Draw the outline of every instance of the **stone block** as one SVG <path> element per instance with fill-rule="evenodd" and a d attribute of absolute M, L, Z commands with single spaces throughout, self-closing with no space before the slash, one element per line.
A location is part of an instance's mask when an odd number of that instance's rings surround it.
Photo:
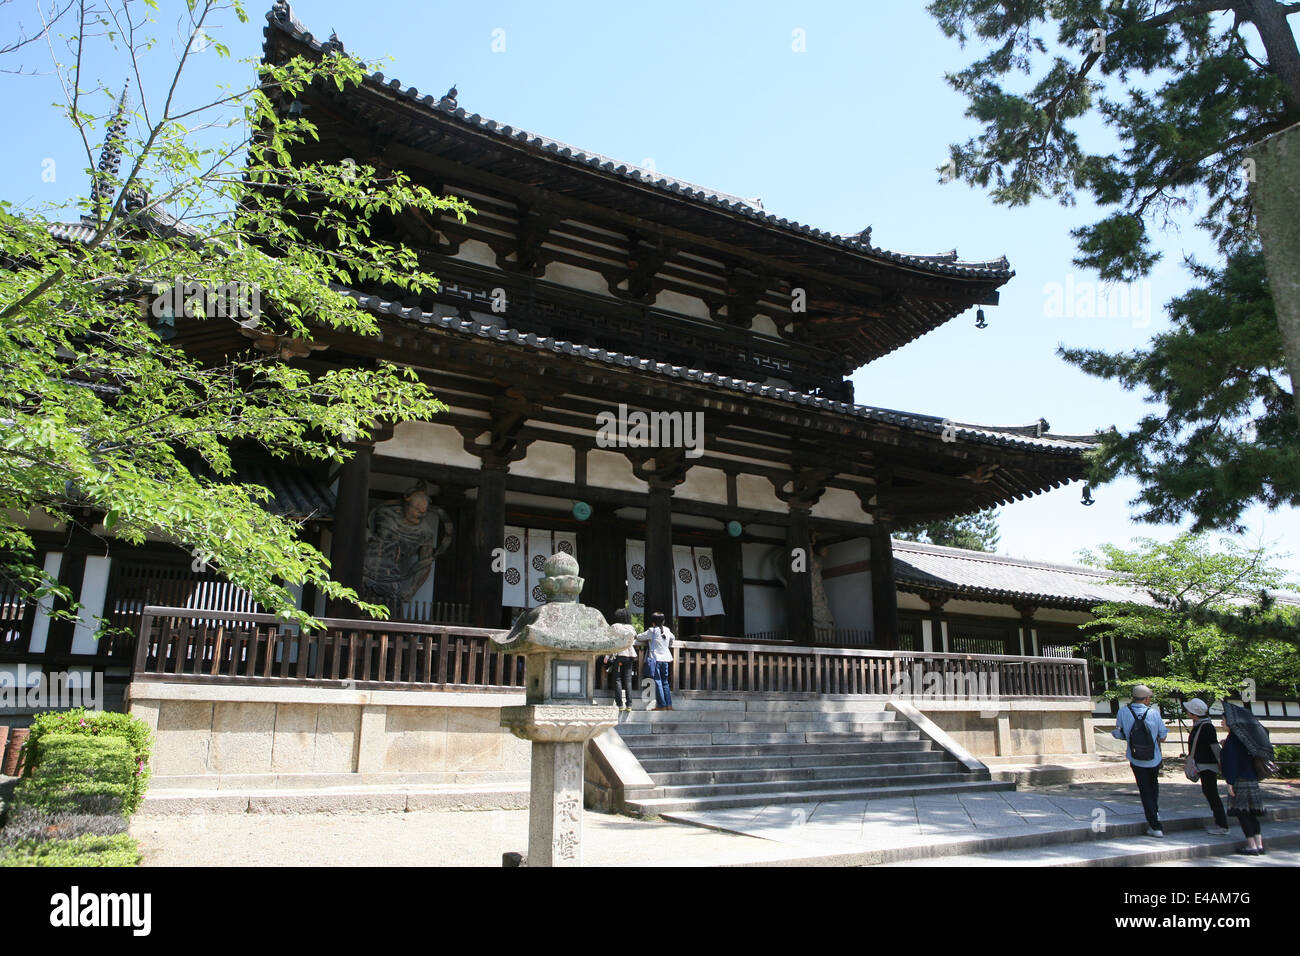
<path fill-rule="evenodd" d="M 210 754 L 214 706 L 211 702 L 195 701 L 161 701 L 159 707 L 153 755 L 151 761 L 153 773 L 159 776 L 173 776 L 211 773 Z"/>
<path fill-rule="evenodd" d="M 446 768 L 447 736 L 447 708 L 387 708 L 383 732 L 381 764 L 377 769 L 387 772 L 425 772 Z"/>
<path fill-rule="evenodd" d="M 280 703 L 276 706 L 271 762 L 271 772 L 291 774 L 301 773 L 314 768 L 319 706 L 314 704 Z"/>
<path fill-rule="evenodd" d="M 498 770 L 502 768 L 505 739 L 514 735 L 500 726 L 499 712 L 495 710 L 479 711 L 455 709 L 446 712 L 446 738 L 444 767 L 450 771 Z"/>
<path fill-rule="evenodd" d="M 210 768 L 217 773 L 229 774 L 270 772 L 276 713 L 276 705 L 272 703 L 218 702 L 213 705 L 213 728 Z"/>
<path fill-rule="evenodd" d="M 319 705 L 317 712 L 316 737 L 313 770 L 319 773 L 347 773 L 355 771 L 357 766 L 357 747 L 360 729 L 361 708 L 357 706 L 339 705 Z"/>

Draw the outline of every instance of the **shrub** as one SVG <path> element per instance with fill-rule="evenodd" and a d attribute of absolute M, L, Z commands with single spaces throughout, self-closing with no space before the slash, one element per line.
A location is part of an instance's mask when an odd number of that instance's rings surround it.
<path fill-rule="evenodd" d="M 33 843 L 59 839 L 70 839 L 84 835 L 109 836 L 126 832 L 128 820 L 120 814 L 49 813 L 33 806 L 14 808 L 5 827 L 0 830 L 0 847 L 20 843 Z"/>
<path fill-rule="evenodd" d="M 152 735 L 144 722 L 128 714 L 109 712 L 88 712 L 83 707 L 66 711 L 39 714 L 31 724 L 29 737 L 24 747 L 25 777 L 31 777 L 46 758 L 46 740 L 55 735 L 80 735 L 100 739 L 120 738 L 126 741 L 130 749 L 134 770 L 130 783 L 131 797 L 125 804 L 126 813 L 135 812 L 144 796 L 150 775 L 149 761 L 152 745 Z"/>
<path fill-rule="evenodd" d="M 141 854 L 135 840 L 125 833 L 111 835 L 83 835 L 69 840 L 23 841 L 0 847 L 0 866 L 24 867 L 123 867 L 139 865 Z"/>
<path fill-rule="evenodd" d="M 1281 778 L 1300 778 L 1300 745 L 1277 745 L 1275 749 L 1275 760 L 1279 766 Z"/>
<path fill-rule="evenodd" d="M 115 814 L 128 815 L 139 806 L 134 792 L 135 768 L 131 748 L 126 740 L 115 737 L 89 737 L 72 734 L 44 734 L 41 745 L 41 760 L 33 775 L 22 780 L 15 793 L 15 808 L 29 808 L 48 813 Z"/>

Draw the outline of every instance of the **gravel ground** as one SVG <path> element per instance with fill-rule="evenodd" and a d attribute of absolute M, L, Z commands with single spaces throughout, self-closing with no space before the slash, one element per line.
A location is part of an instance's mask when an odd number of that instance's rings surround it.
<path fill-rule="evenodd" d="M 501 867 L 502 852 L 527 850 L 527 810 L 484 810 L 354 814 L 219 814 L 134 818 L 129 831 L 139 840 L 146 866 L 474 866 Z M 617 815 L 585 812 L 583 840 L 585 866 L 714 865 L 778 860 L 807 854 L 766 840 L 662 822 L 638 820 Z"/>

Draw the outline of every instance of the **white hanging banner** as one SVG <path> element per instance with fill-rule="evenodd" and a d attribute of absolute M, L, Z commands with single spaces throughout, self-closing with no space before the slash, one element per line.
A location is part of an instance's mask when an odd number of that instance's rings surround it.
<path fill-rule="evenodd" d="M 502 597 L 502 606 L 518 608 L 526 607 L 526 530 L 520 527 L 506 526 L 504 538 L 504 559 Z"/>
<path fill-rule="evenodd" d="M 674 598 L 676 614 L 681 617 L 699 617 L 701 613 L 696 571 L 691 548 L 683 545 L 674 545 L 672 550 L 674 577 Z"/>
<path fill-rule="evenodd" d="M 552 536 L 550 530 L 527 529 L 527 607 L 531 608 L 546 603 L 546 597 L 540 586 L 544 573 L 545 562 L 551 556 Z"/>
<path fill-rule="evenodd" d="M 646 614 L 645 581 L 646 575 L 644 542 L 640 541 L 627 540 L 625 547 L 628 591 L 629 609 L 632 614 Z"/>
<path fill-rule="evenodd" d="M 697 547 L 693 550 L 703 616 L 721 615 L 725 614 L 720 592 L 715 563 L 711 548 Z"/>

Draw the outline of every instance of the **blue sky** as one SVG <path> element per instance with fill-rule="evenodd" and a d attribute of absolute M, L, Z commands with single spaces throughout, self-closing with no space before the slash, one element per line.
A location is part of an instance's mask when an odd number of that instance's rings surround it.
<path fill-rule="evenodd" d="M 1138 348 L 1165 326 L 1162 305 L 1189 286 L 1183 256 L 1213 257 L 1207 239 L 1186 220 L 1158 237 L 1164 260 L 1116 315 L 1084 317 L 1052 309 L 1050 291 L 1096 281 L 1073 265 L 1071 229 L 1099 218 L 1090 203 L 1065 208 L 1045 200 L 1017 209 L 994 206 L 985 193 L 959 182 L 941 184 L 936 169 L 947 160 L 947 146 L 977 131 L 963 116 L 964 102 L 942 79 L 979 55 L 946 39 L 920 2 L 793 3 L 789 2 L 481 3 L 316 0 L 292 4 L 295 15 L 322 39 L 335 29 L 348 50 L 392 76 L 437 96 L 456 83 L 461 107 L 494 119 L 739 196 L 762 198 L 768 212 L 844 233 L 872 225 L 874 243 L 902 252 L 933 253 L 956 248 L 964 259 L 1008 257 L 1017 275 L 1003 290 L 1001 306 L 985 310 L 991 327 L 977 331 L 972 312 L 854 374 L 858 402 L 989 424 L 1026 424 L 1045 417 L 1056 432 L 1080 433 L 1133 423 L 1146 409 L 1141 397 L 1080 373 L 1054 355 L 1059 344 L 1118 350 Z M 60 96 L 52 77 L 0 75 L 10 130 L 26 131 L 0 154 L 4 199 L 34 207 L 84 193 L 83 155 L 50 104 Z M 1083 508 L 1078 484 L 1003 508 L 1001 552 L 1061 561 L 1106 541 L 1124 545 L 1137 534 L 1166 539 L 1177 529 L 1130 521 L 1135 484 L 1121 481 L 1096 490 L 1097 505 Z M 246 83 L 252 69 L 234 60 L 258 55 L 268 1 L 250 7 L 250 24 L 226 15 L 210 34 L 232 50 L 232 60 L 209 51 L 196 58 L 185 92 L 194 102 L 219 83 Z M 1268 542 L 1281 551 L 1300 536 L 1300 513 L 1253 510 L 1245 543 Z M 162 39 L 147 59 L 151 79 L 168 72 L 184 6 L 179 0 L 160 0 L 156 31 Z M 30 0 L 0 7 L 0 37 L 37 23 Z M 126 72 L 122 63 L 106 57 L 90 61 L 86 73 L 119 90 Z M 20 52 L 24 68 L 49 69 L 44 47 Z M 43 181 L 42 164 L 53 157 L 59 166 L 55 182 Z M 1300 554 L 1283 562 L 1300 578 Z"/>

